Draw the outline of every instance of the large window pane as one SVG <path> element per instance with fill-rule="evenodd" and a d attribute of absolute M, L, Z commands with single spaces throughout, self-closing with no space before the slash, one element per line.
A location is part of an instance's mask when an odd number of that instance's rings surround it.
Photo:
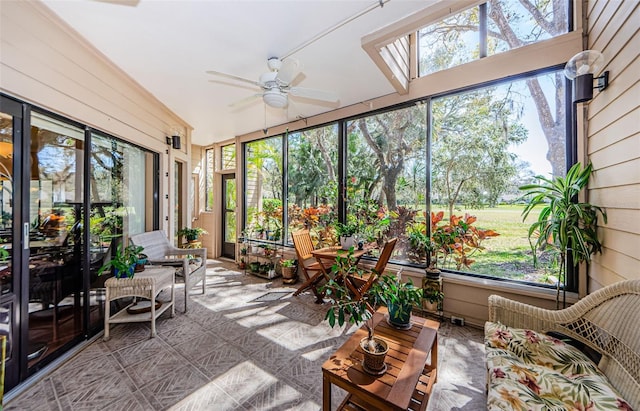
<path fill-rule="evenodd" d="M 418 31 L 419 57 L 419 75 L 422 76 L 456 66 L 479 58 L 479 26 L 478 7 L 476 6 L 422 29 Z"/>
<path fill-rule="evenodd" d="M 488 25 L 488 55 L 500 53 L 511 49 L 538 42 L 568 32 L 568 7 L 567 0 L 527 2 L 531 9 L 526 8 L 521 0 L 495 0 L 487 3 Z"/>
<path fill-rule="evenodd" d="M 283 186 L 282 145 L 282 137 L 278 136 L 249 143 L 245 145 L 246 171 L 245 189 L 246 197 L 246 234 L 252 238 L 276 241 L 280 241 L 282 236 L 282 194 Z"/>
<path fill-rule="evenodd" d="M 432 163 L 432 219 L 431 223 L 432 239 L 437 245 L 437 263 L 442 268 L 536 282 L 547 282 L 544 265 L 538 268 L 534 267 L 527 235 L 529 225 L 537 217 L 533 212 L 525 223 L 521 217 L 523 206 L 518 200 L 521 194 L 518 187 L 531 181 L 533 175 L 559 176 L 565 173 L 566 134 L 564 90 L 565 81 L 560 72 L 525 79 L 439 98 L 433 100 Z M 540 260 L 550 262 L 550 258 L 543 253 Z"/>
<path fill-rule="evenodd" d="M 422 218 L 424 222 L 426 182 L 426 106 L 420 104 L 347 122 L 347 176 L 348 220 L 360 224 L 359 234 L 365 241 L 374 242 L 381 248 L 386 239 L 398 238 L 393 259 L 398 260 L 408 260 L 409 242 L 408 232 L 411 226 Z"/>
<path fill-rule="evenodd" d="M 82 267 L 85 251 L 82 234 L 84 210 L 83 203 L 84 150 L 85 146 L 84 131 L 77 127 L 39 113 L 32 113 L 31 126 L 29 216 L 30 225 L 29 240 L 28 346 L 29 369 L 33 369 L 48 357 L 60 351 L 64 345 L 83 335 L 83 299 L 81 294 L 83 289 Z"/>
<path fill-rule="evenodd" d="M 221 169 L 225 170 L 232 169 L 236 169 L 236 153 L 235 144 L 232 144 L 221 147 Z"/>
<path fill-rule="evenodd" d="M 91 261 L 90 284 L 91 292 L 95 293 L 102 289 L 107 276 L 97 276 L 97 271 L 104 262 L 108 260 L 118 245 L 126 241 L 129 236 L 153 229 L 153 210 L 154 206 L 153 193 L 153 154 L 125 142 L 94 133 L 92 139 L 90 158 L 91 163 L 90 184 L 91 212 L 90 217 Z M 99 326 L 103 319 L 101 310 L 91 317 L 92 325 Z"/>
<path fill-rule="evenodd" d="M 338 155 L 338 124 L 288 134 L 288 225 L 289 233 L 305 228 L 309 229 L 313 238 L 319 246 L 333 244 L 335 238 L 332 227 L 337 219 L 338 175 L 337 159 Z"/>
<path fill-rule="evenodd" d="M 426 27 L 418 31 L 418 55 L 419 77 L 466 63 L 481 58 L 480 49 L 486 49 L 486 56 L 493 55 L 548 39 L 568 32 L 569 22 L 568 14 L 569 0 L 560 0 L 529 2 L 517 0 L 491 0 L 486 3 L 486 20 L 481 19 L 481 6 L 470 8 Z M 481 29 L 486 27 L 487 39 L 480 37 Z"/>

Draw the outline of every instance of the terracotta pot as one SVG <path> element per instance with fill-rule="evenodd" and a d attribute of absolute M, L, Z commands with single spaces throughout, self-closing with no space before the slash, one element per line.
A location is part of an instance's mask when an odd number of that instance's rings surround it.
<path fill-rule="evenodd" d="M 387 368 L 385 362 L 386 355 L 389 349 L 387 343 L 383 339 L 374 336 L 373 339 L 375 341 L 376 347 L 380 349 L 375 352 L 370 351 L 369 340 L 367 336 L 360 341 L 360 345 L 364 353 L 363 368 L 365 372 L 374 375 L 380 375 L 385 373 Z"/>
<path fill-rule="evenodd" d="M 290 283 L 296 280 L 296 271 L 297 267 L 282 267 L 282 273 L 283 281 Z"/>

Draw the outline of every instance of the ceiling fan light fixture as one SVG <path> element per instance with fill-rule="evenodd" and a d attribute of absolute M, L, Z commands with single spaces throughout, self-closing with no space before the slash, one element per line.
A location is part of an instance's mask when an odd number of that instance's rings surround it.
<path fill-rule="evenodd" d="M 272 71 L 276 71 L 280 70 L 281 66 L 282 66 L 282 62 L 279 58 L 275 57 L 272 57 L 268 59 L 267 64 L 270 70 Z"/>
<path fill-rule="evenodd" d="M 278 108 L 282 108 L 286 107 L 288 103 L 288 99 L 286 94 L 276 89 L 277 90 L 268 90 L 264 92 L 263 97 L 264 102 L 268 105 L 272 107 Z"/>

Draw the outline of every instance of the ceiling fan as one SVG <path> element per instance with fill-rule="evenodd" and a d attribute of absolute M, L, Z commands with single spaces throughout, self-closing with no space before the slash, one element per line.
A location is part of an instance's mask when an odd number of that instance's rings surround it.
<path fill-rule="evenodd" d="M 229 106 L 236 106 L 248 100 L 261 97 L 266 104 L 272 107 L 279 108 L 287 107 L 289 95 L 318 101 L 334 103 L 339 100 L 338 95 L 332 92 L 294 86 L 291 85 L 292 81 L 296 78 L 301 71 L 300 63 L 295 58 L 288 58 L 283 61 L 276 57 L 268 58 L 267 64 L 270 71 L 262 74 L 258 81 L 251 80 L 230 74 L 211 70 L 205 73 L 225 77 L 242 82 L 248 83 L 261 89 L 263 92 L 251 96 L 238 102 L 233 103 Z"/>

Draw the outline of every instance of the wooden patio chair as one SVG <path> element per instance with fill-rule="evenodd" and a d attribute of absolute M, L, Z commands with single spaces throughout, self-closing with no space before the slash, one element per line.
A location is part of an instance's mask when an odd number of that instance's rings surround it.
<path fill-rule="evenodd" d="M 321 282 L 326 279 L 327 271 L 331 269 L 331 265 L 323 265 L 316 260 L 311 253 L 314 249 L 311 237 L 308 230 L 301 230 L 291 234 L 298 260 L 298 264 L 304 277 L 304 283 L 294 292 L 294 297 L 307 290 L 311 290 L 316 297 L 316 303 L 322 304 L 324 295 L 320 292 L 318 288 Z"/>
<path fill-rule="evenodd" d="M 176 275 L 184 277 L 185 291 L 184 311 L 187 312 L 190 289 L 201 281 L 202 283 L 202 293 L 205 294 L 206 282 L 206 248 L 186 249 L 177 248 L 170 244 L 164 231 L 158 230 L 134 235 L 130 237 L 131 243 L 144 247 L 143 253 L 147 255 L 149 263 L 159 265 L 172 266 L 176 268 Z"/>
<path fill-rule="evenodd" d="M 345 281 L 346 285 L 353 294 L 355 299 L 359 300 L 365 294 L 384 272 L 397 242 L 397 238 L 394 238 L 387 241 L 384 246 L 381 254 L 374 268 L 370 271 L 365 272 L 362 276 L 358 275 L 348 275 Z M 373 314 L 374 308 L 368 304 L 369 309 Z"/>

